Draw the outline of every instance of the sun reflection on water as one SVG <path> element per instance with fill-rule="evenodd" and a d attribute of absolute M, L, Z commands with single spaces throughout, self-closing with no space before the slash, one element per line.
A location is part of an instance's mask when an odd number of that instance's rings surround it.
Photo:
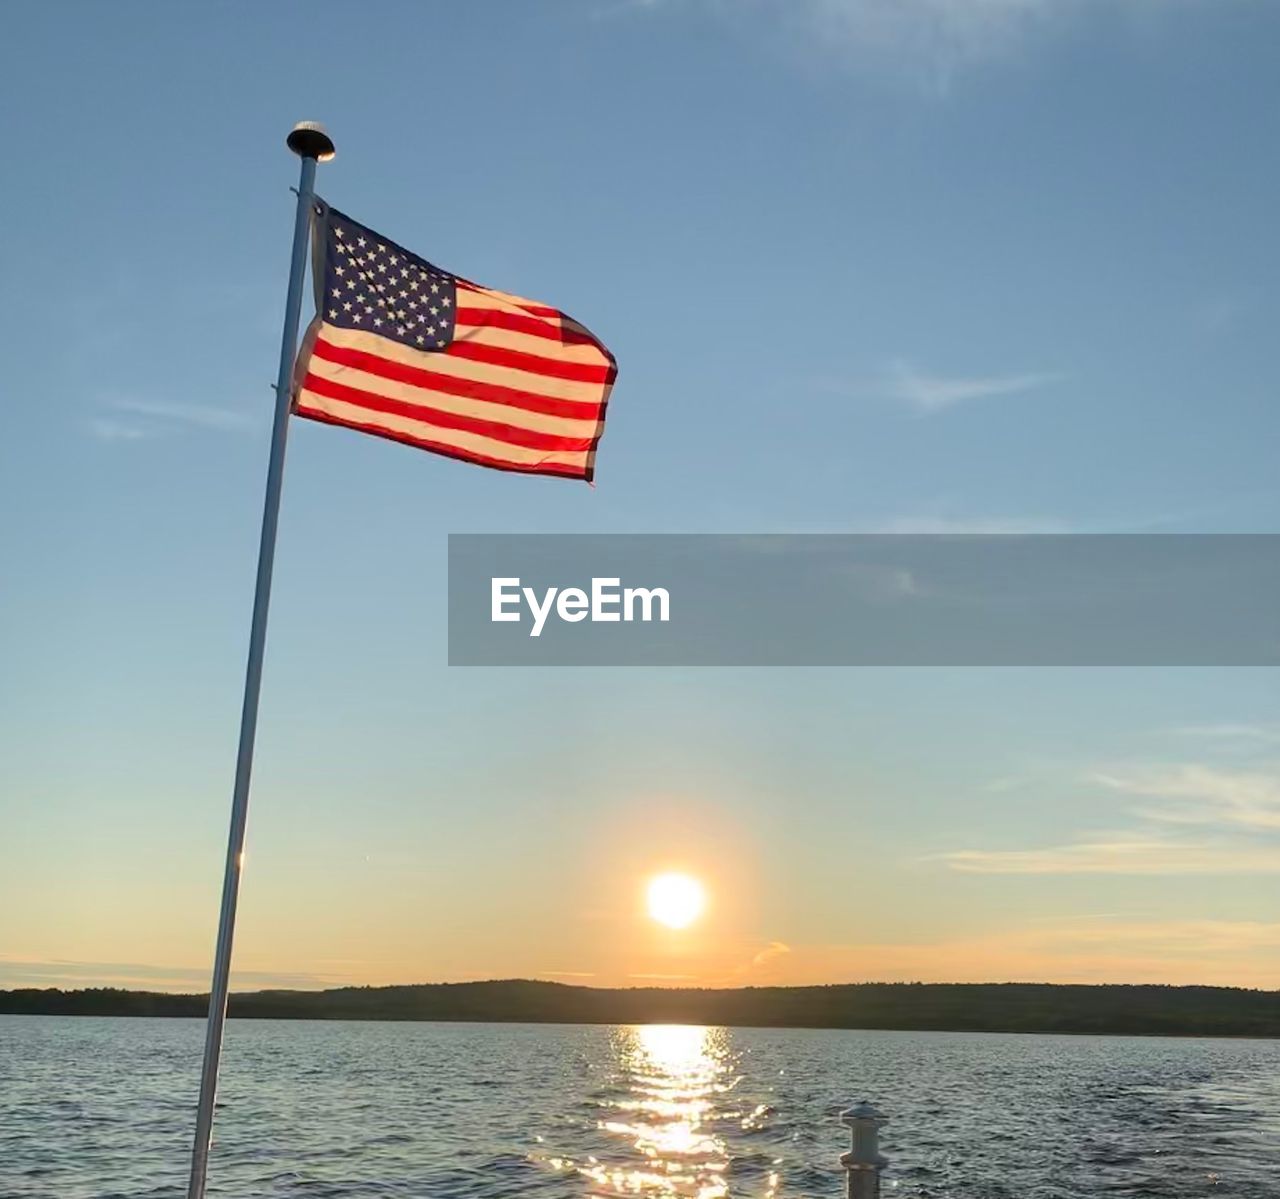
<path fill-rule="evenodd" d="M 548 1157 L 541 1159 L 557 1170 L 575 1173 L 587 1181 L 591 1194 L 606 1196 L 643 1196 L 647 1199 L 727 1199 L 730 1152 L 720 1130 L 736 1126 L 747 1132 L 762 1125 L 768 1109 L 746 1105 L 737 1111 L 729 1094 L 738 1083 L 730 1033 L 723 1029 L 676 1025 L 644 1025 L 618 1028 L 611 1037 L 615 1069 L 609 1085 L 601 1094 L 603 1113 L 595 1123 L 599 1152 L 584 1158 Z M 776 1193 L 777 1175 L 766 1179 L 765 1197 Z"/>

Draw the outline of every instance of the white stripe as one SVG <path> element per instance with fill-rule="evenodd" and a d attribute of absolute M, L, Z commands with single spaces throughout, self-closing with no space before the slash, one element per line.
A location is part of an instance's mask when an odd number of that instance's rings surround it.
<path fill-rule="evenodd" d="M 312 355 L 308 364 L 308 372 L 336 383 L 401 401 L 471 418 L 494 421 L 520 428 L 559 436 L 587 438 L 595 437 L 598 425 L 597 419 L 574 419 L 531 412 L 506 404 L 449 395 L 439 391 L 383 378 Z"/>
<path fill-rule="evenodd" d="M 609 360 L 599 348 L 590 344 L 567 344 L 530 334 L 489 326 L 458 323 L 455 327 L 454 340 L 471 342 L 509 349 L 578 364 L 609 366 Z"/>
<path fill-rule="evenodd" d="M 527 448 L 473 433 L 435 426 L 424 420 L 417 420 L 380 412 L 326 397 L 303 388 L 298 397 L 297 410 L 300 415 L 321 414 L 345 423 L 354 423 L 435 442 L 443 446 L 522 466 L 557 465 L 579 470 L 587 466 L 589 451 L 550 451 Z"/>
<path fill-rule="evenodd" d="M 546 398 L 571 400 L 586 403 L 599 404 L 603 398 L 605 387 L 602 383 L 586 383 L 550 377 L 512 368 L 448 357 L 445 353 L 417 351 L 367 331 L 339 328 L 324 321 L 320 328 L 320 337 L 332 345 L 362 351 L 393 362 L 465 380 L 517 389 Z"/>

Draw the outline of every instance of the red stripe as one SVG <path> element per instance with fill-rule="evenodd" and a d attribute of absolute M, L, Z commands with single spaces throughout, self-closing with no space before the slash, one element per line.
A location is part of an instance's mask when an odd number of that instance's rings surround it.
<path fill-rule="evenodd" d="M 505 404 L 526 411 L 575 419 L 598 420 L 604 393 L 599 400 L 571 400 L 548 397 L 510 387 L 461 378 L 385 359 L 364 351 L 333 345 L 320 337 L 314 344 L 313 353 L 323 359 L 377 376 L 404 383 L 430 391 Z M 424 352 L 423 358 L 428 361 L 432 355 Z"/>
<path fill-rule="evenodd" d="M 574 326 L 545 320 L 524 314 L 498 309 L 460 306 L 455 311 L 455 321 L 457 326 L 497 328 L 530 335 L 569 345 L 600 345 L 594 337 Z"/>
<path fill-rule="evenodd" d="M 492 296 L 505 302 L 513 303 L 525 311 L 541 317 L 566 319 L 561 311 L 553 307 L 504 294 L 500 296 L 489 289 L 476 285 L 455 277 L 455 281 L 458 290 L 468 290 Z"/>
<path fill-rule="evenodd" d="M 421 421 L 438 427 L 473 433 L 524 448 L 554 452 L 587 452 L 591 447 L 596 437 L 568 437 L 512 426 L 502 423 L 443 411 L 427 406 L 396 399 L 338 383 L 308 372 L 303 387 L 324 396 L 369 410 Z"/>
<path fill-rule="evenodd" d="M 611 365 L 574 362 L 462 340 L 454 340 L 443 352 L 448 356 L 503 367 L 531 374 L 578 382 L 603 384 L 609 381 Z"/>
<path fill-rule="evenodd" d="M 452 445 L 415 437 L 410 434 L 389 430 L 383 427 L 335 417 L 323 412 L 308 410 L 299 405 L 295 409 L 297 415 L 320 422 L 356 430 L 438 453 L 444 456 L 497 469 L 519 473 L 549 475 L 591 481 L 594 473 L 593 466 L 587 462 L 581 467 L 571 467 L 559 463 L 531 464 L 490 457 L 464 450 Z"/>

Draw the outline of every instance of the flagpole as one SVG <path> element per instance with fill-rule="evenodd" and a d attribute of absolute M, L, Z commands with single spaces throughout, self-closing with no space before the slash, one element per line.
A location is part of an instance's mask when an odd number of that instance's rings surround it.
<path fill-rule="evenodd" d="M 229 976 L 240 878 L 242 873 L 250 783 L 288 425 L 291 403 L 292 381 L 313 204 L 316 164 L 334 157 L 334 145 L 322 126 L 304 121 L 291 130 L 286 143 L 301 160 L 294 231 L 262 524 L 225 870 L 206 1031 L 195 1135 L 187 1199 L 203 1199 L 229 987 Z"/>

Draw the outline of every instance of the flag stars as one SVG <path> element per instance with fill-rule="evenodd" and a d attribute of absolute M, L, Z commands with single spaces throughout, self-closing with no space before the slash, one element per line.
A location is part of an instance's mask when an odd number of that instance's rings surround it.
<path fill-rule="evenodd" d="M 375 234 L 358 226 L 331 223 L 326 246 L 327 259 L 325 284 L 335 306 L 323 310 L 327 320 L 347 329 L 359 328 L 366 337 L 395 341 L 418 350 L 433 351 L 447 347 L 454 333 L 453 313 L 456 280 L 398 247 L 378 240 Z"/>

